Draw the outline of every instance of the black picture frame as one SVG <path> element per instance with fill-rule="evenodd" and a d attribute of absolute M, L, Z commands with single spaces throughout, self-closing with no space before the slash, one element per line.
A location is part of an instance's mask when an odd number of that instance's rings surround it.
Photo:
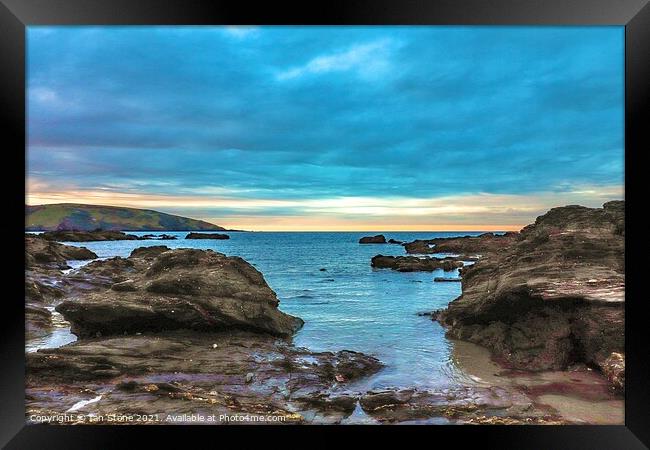
<path fill-rule="evenodd" d="M 295 445 L 308 445 L 317 440 L 332 439 L 334 445 L 342 440 L 339 434 L 372 433 L 380 437 L 421 438 L 423 443 L 436 443 L 451 439 L 454 445 L 470 439 L 484 448 L 597 449 L 635 449 L 650 446 L 648 336 L 643 304 L 647 299 L 643 287 L 642 262 L 645 227 L 639 212 L 644 205 L 643 155 L 650 147 L 646 132 L 650 99 L 650 6 L 648 0 L 546 0 L 465 0 L 461 1 L 373 0 L 306 2 L 294 5 L 276 2 L 148 0 L 0 0 L 0 96 L 5 160 L 13 160 L 3 173 L 6 215 L 0 227 L 4 236 L 10 236 L 11 261 L 19 260 L 23 254 L 24 212 L 25 135 L 25 28 L 31 25 L 224 24 L 327 24 L 554 25 L 625 25 L 625 154 L 626 246 L 626 379 L 625 426 L 507 426 L 331 427 L 324 426 L 290 427 L 192 427 L 188 435 L 186 426 L 129 427 L 92 426 L 74 427 L 25 424 L 24 399 L 24 305 L 19 299 L 23 289 L 21 269 L 14 263 L 5 265 L 5 295 L 3 300 L 2 353 L 0 425 L 0 444 L 12 449 L 35 448 L 104 448 L 127 445 L 138 435 L 160 439 L 169 444 L 180 442 L 188 446 L 188 439 L 206 438 L 217 445 L 239 433 L 269 434 L 268 439 L 287 433 L 296 434 Z"/>

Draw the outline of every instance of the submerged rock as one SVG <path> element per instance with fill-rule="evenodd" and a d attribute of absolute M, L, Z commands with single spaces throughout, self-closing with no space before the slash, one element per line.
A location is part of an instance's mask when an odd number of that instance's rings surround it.
<path fill-rule="evenodd" d="M 376 255 L 371 260 L 371 266 L 375 268 L 388 268 L 402 272 L 425 271 L 432 271 L 440 269 L 446 271 L 450 271 L 458 268 L 463 267 L 463 263 L 452 258 L 420 258 L 412 256 L 392 256 Z"/>
<path fill-rule="evenodd" d="M 449 336 L 470 341 L 491 348 L 500 360 L 513 367 L 530 370 L 557 369 L 562 370 L 575 363 L 594 365 L 607 373 L 607 361 L 612 353 L 622 353 L 624 344 L 624 202 L 608 202 L 601 209 L 572 206 L 556 208 L 537 218 L 535 223 L 526 227 L 498 251 L 483 251 L 479 248 L 471 248 L 486 255 L 473 265 L 462 269 L 462 295 L 450 303 L 437 319 L 447 328 Z"/>
<path fill-rule="evenodd" d="M 359 241 L 360 244 L 384 244 L 386 243 L 386 239 L 384 235 L 375 235 L 377 236 L 372 236 L 362 237 Z"/>
<path fill-rule="evenodd" d="M 434 282 L 461 282 L 462 280 L 461 278 L 443 277 L 435 277 L 434 280 Z"/>
<path fill-rule="evenodd" d="M 206 239 L 225 240 L 230 239 L 229 235 L 216 233 L 199 233 L 193 232 L 186 235 L 185 239 Z"/>
<path fill-rule="evenodd" d="M 98 332 L 103 335 L 181 329 L 212 331 L 242 329 L 289 337 L 303 325 L 302 320 L 279 311 L 277 297 L 267 284 L 261 273 L 241 258 L 227 256 L 210 250 L 180 249 L 166 251 L 162 248 L 134 251 L 129 258 L 116 258 L 94 262 L 81 269 L 75 276 L 82 278 L 90 278 L 113 289 L 90 291 L 81 296 L 64 301 L 56 308 L 72 325 L 72 332 L 81 337 L 95 336 Z"/>

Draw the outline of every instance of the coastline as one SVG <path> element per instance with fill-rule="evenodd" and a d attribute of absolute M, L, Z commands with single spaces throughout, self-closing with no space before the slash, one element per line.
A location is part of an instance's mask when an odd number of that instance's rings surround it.
<path fill-rule="evenodd" d="M 457 365 L 464 368 L 468 378 L 464 387 L 435 390 L 400 386 L 390 389 L 351 391 L 355 386 L 362 386 L 366 378 L 381 369 L 370 355 L 351 353 L 365 368 L 351 376 L 323 372 L 318 364 L 314 367 L 296 361 L 324 358 L 332 363 L 342 356 L 322 356 L 304 349 L 292 350 L 291 337 L 283 344 L 255 335 L 246 335 L 244 342 L 260 342 L 257 350 L 267 354 L 283 354 L 291 369 L 303 373 L 306 385 L 285 397 L 272 399 L 258 391 L 259 386 L 246 380 L 260 369 L 259 365 L 240 369 L 239 381 L 219 381 L 220 390 L 235 389 L 228 396 L 257 396 L 259 403 L 273 404 L 298 423 L 433 423 L 440 420 L 452 423 L 618 423 L 623 418 L 614 414 L 623 408 L 619 395 L 610 392 L 602 377 L 584 366 L 567 371 L 511 372 L 496 364 L 487 349 L 453 340 L 453 353 Z M 130 395 L 145 395 L 171 402 L 172 412 L 179 404 L 171 400 L 190 396 L 202 404 L 216 405 L 240 413 L 246 409 L 209 394 L 200 383 L 218 383 L 213 379 L 206 382 L 195 369 L 190 369 L 185 381 L 174 380 L 173 387 L 146 382 L 153 380 L 144 378 L 130 391 L 119 390 L 113 381 L 100 381 L 108 375 L 121 379 L 139 377 L 134 373 L 115 371 L 119 361 L 111 360 L 111 355 L 117 348 L 112 346 L 102 350 L 103 343 L 115 338 L 103 335 L 83 338 L 58 350 L 31 352 L 28 365 L 39 368 L 40 374 L 31 373 L 29 380 L 28 403 L 31 412 L 64 406 L 43 393 L 45 389 L 62 389 L 59 394 L 68 399 L 64 403 L 89 401 L 102 394 L 102 399 L 79 407 L 89 411 L 128 406 Z M 101 270 L 92 274 L 83 268 L 57 275 L 50 269 L 38 268 L 38 277 L 51 281 L 56 278 L 70 290 L 58 298 L 86 296 L 91 292 L 110 287 L 106 278 L 116 274 L 103 272 L 110 264 L 109 260 L 101 258 L 92 265 Z M 56 373 L 73 373 L 85 364 L 85 359 L 100 357 L 113 368 L 95 380 L 91 392 L 82 392 L 79 386 L 67 384 L 53 385 L 44 381 Z M 162 334 L 129 334 L 127 346 L 151 338 L 177 340 L 180 336 Z M 287 366 L 267 378 L 277 385 L 287 374 Z M 322 380 L 316 386 L 305 380 L 315 376 Z M 137 357 L 143 360 L 151 359 L 152 355 L 144 352 Z M 213 336 L 232 336 L 233 331 L 225 331 Z M 112 395 L 115 401 L 106 400 Z"/>

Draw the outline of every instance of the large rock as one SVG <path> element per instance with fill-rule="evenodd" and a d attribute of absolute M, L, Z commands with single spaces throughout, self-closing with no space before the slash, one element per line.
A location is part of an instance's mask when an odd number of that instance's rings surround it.
<path fill-rule="evenodd" d="M 371 266 L 375 268 L 388 268 L 402 272 L 425 271 L 432 271 L 440 269 L 444 271 L 450 271 L 463 266 L 463 262 L 455 260 L 452 258 L 421 258 L 410 256 L 392 256 L 376 255 L 371 260 Z"/>
<path fill-rule="evenodd" d="M 360 244 L 384 244 L 386 243 L 386 239 L 384 235 L 375 235 L 377 236 L 372 236 L 362 237 L 359 241 Z"/>
<path fill-rule="evenodd" d="M 463 294 L 438 316 L 438 321 L 447 327 L 450 336 L 480 344 L 493 350 L 501 361 L 516 368 L 537 370 L 548 369 L 564 369 L 573 363 L 587 363 L 605 371 L 606 362 L 613 352 L 623 354 L 624 339 L 624 202 L 608 202 L 601 209 L 572 206 L 554 208 L 521 231 L 515 240 L 498 251 L 482 252 L 480 248 L 471 249 L 486 255 L 473 265 L 461 269 Z"/>
<path fill-rule="evenodd" d="M 477 255 L 484 255 L 490 253 L 497 252 L 511 245 L 518 237 L 518 233 L 510 232 L 503 234 L 485 233 L 478 236 L 469 236 L 446 238 L 437 238 L 426 240 L 417 240 L 404 244 L 405 249 L 407 253 L 414 254 L 453 253 L 461 255 L 465 257 Z"/>
<path fill-rule="evenodd" d="M 64 301 L 56 308 L 72 325 L 72 331 L 80 337 L 178 329 L 189 329 L 203 331 L 216 331 L 242 329 L 282 336 L 290 336 L 302 326 L 302 320 L 278 311 L 279 299 L 266 283 L 261 273 L 240 257 L 229 257 L 211 250 L 181 249 L 165 251 L 162 247 L 136 251 L 128 258 L 113 258 L 109 260 L 94 262 L 79 270 L 77 276 L 99 279 L 106 285 L 129 281 L 128 286 L 121 285 L 109 290 L 91 291 L 79 297 Z"/>
<path fill-rule="evenodd" d="M 35 268 L 33 267 L 64 269 L 69 268 L 65 261 L 72 260 L 86 260 L 98 258 L 96 254 L 84 247 L 79 247 L 66 245 L 50 241 L 40 235 L 25 234 L 25 243 L 26 269 Z"/>

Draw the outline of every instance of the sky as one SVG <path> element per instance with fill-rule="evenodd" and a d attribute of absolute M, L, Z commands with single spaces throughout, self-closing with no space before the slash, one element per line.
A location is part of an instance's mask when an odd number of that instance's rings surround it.
<path fill-rule="evenodd" d="M 552 207 L 573 204 L 595 207 L 624 196 L 624 27 L 456 27 L 441 26 L 381 27 L 101 27 L 27 27 L 27 204 L 82 203 L 146 208 L 206 220 L 225 227 L 252 230 L 422 230 L 518 230 Z"/>

